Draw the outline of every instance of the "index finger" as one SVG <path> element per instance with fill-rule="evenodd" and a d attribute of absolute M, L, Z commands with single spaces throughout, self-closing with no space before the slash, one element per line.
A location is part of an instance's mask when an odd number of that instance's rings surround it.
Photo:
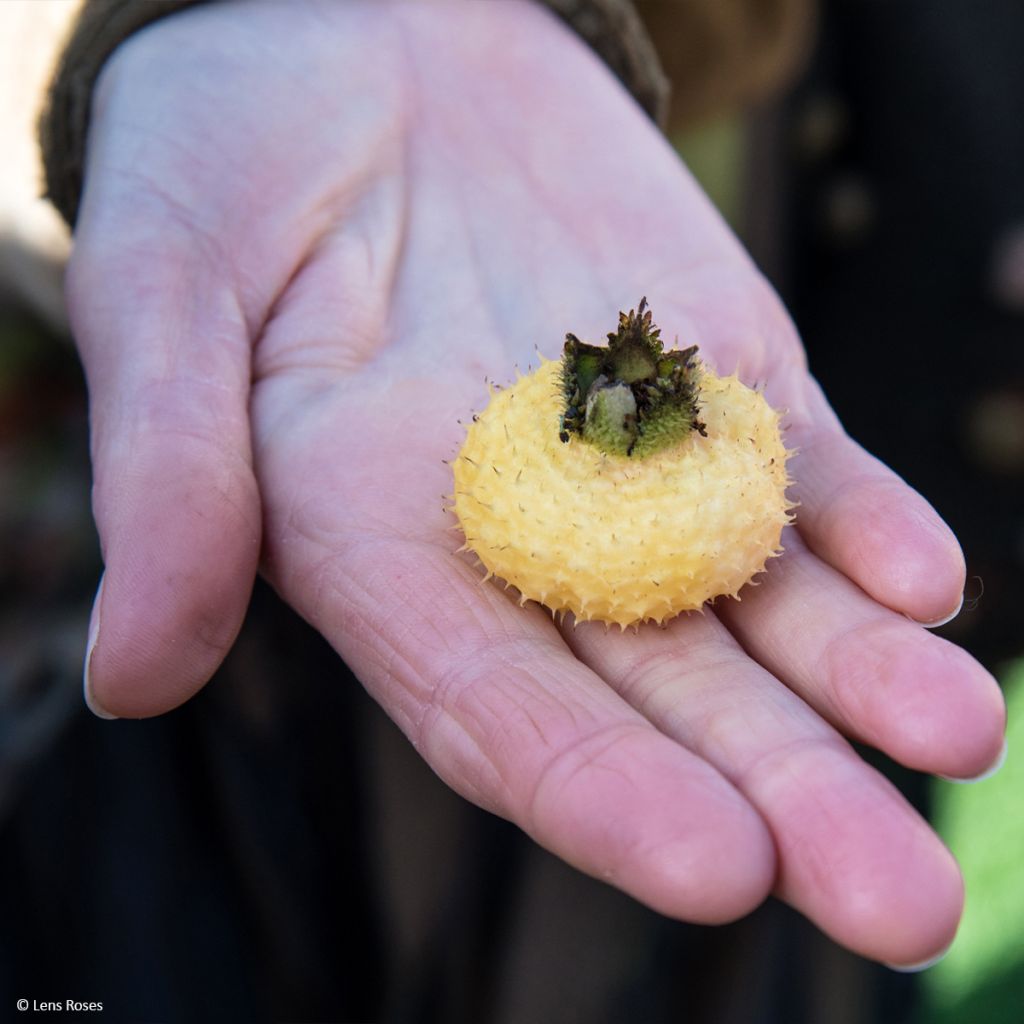
<path fill-rule="evenodd" d="M 789 466 L 795 482 L 791 492 L 798 502 L 797 523 L 802 537 L 818 556 L 842 572 L 880 603 L 926 626 L 940 623 L 955 615 L 962 602 L 965 578 L 964 558 L 958 541 L 931 505 L 890 469 L 859 446 L 842 429 L 815 381 L 807 376 L 802 392 L 802 408 L 794 409 L 786 433 L 786 443 L 797 451 Z"/>

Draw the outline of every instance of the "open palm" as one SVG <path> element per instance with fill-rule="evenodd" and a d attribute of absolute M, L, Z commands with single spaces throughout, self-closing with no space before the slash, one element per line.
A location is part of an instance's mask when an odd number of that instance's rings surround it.
<path fill-rule="evenodd" d="M 68 283 L 71 312 L 92 395 L 95 508 L 106 564 L 88 667 L 93 706 L 124 717 L 156 714 L 185 700 L 208 680 L 238 632 L 256 569 L 330 641 L 443 779 L 475 802 L 513 820 L 555 853 L 671 915 L 707 923 L 739 916 L 774 891 L 855 951 L 893 963 L 921 961 L 951 941 L 962 901 L 957 866 L 925 823 L 842 736 L 870 743 L 912 768 L 965 778 L 983 771 L 1001 749 L 1003 716 L 998 687 L 970 657 L 914 624 L 950 615 L 964 586 L 957 543 L 923 500 L 846 437 L 805 369 L 801 346 L 779 303 L 667 146 L 591 54 L 541 10 L 523 5 L 308 4 L 201 7 L 155 25 L 118 50 L 96 92 L 85 193 Z M 667 337 L 698 346 L 711 365 L 761 384 L 786 416 L 799 518 L 761 585 L 707 613 L 621 635 L 594 624 L 560 627 L 547 612 L 479 579 L 444 507 L 459 424 L 487 400 L 486 377 L 500 383 L 559 348 L 565 330 L 596 340 L 643 294 Z"/>

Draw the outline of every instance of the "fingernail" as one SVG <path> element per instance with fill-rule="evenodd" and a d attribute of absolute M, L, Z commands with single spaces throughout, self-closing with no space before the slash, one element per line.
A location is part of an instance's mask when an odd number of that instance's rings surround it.
<path fill-rule="evenodd" d="M 936 629 L 954 620 L 960 613 L 963 607 L 964 601 L 963 593 L 958 603 L 954 610 L 946 616 L 933 621 L 921 622 L 917 620 L 918 624 L 930 629 Z"/>
<path fill-rule="evenodd" d="M 1006 760 L 1008 747 L 1007 740 L 1004 738 L 1001 749 L 997 757 L 990 766 L 974 777 L 960 778 L 948 776 L 939 776 L 946 781 L 961 784 L 966 784 L 982 782 L 996 774 L 1003 766 Z"/>
<path fill-rule="evenodd" d="M 923 961 L 905 965 L 901 964 L 887 963 L 885 966 L 898 973 L 919 973 L 925 971 L 939 962 L 947 955 L 953 943 L 949 943 L 951 944 L 936 955 Z"/>
<path fill-rule="evenodd" d="M 83 692 L 86 705 L 93 714 L 99 718 L 107 720 L 112 720 L 118 718 L 105 710 L 98 702 L 93 693 L 90 680 L 90 670 L 92 657 L 99 635 L 101 612 L 101 605 L 105 576 L 101 576 L 94 601 L 90 619 L 83 673 Z"/>

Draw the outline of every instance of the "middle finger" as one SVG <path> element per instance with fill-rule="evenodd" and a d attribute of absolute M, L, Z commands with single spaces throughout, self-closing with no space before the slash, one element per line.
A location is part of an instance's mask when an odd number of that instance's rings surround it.
<path fill-rule="evenodd" d="M 845 734 L 877 748 L 910 768 L 957 778 L 971 778 L 985 771 L 999 756 L 1003 740 L 1004 706 L 997 682 L 962 649 L 934 635 L 902 615 L 876 603 L 844 575 L 808 551 L 794 528 L 786 530 L 784 556 L 774 562 L 758 586 L 745 588 L 741 601 L 723 601 L 715 610 L 748 653 Z"/>

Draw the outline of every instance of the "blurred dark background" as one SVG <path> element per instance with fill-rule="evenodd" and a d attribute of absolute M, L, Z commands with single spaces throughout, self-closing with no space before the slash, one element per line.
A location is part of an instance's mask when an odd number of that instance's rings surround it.
<path fill-rule="evenodd" d="M 898 975 L 846 953 L 777 902 L 731 927 L 704 930 L 667 921 L 549 858 L 511 827 L 457 800 L 424 768 L 327 647 L 263 588 L 258 588 L 243 636 L 214 683 L 191 704 L 156 721 L 109 724 L 93 719 L 80 703 L 80 674 L 87 620 L 101 564 L 90 518 L 85 397 L 78 363 L 67 340 L 15 300 L 5 301 L 0 329 L 0 1008 L 22 997 L 102 999 L 110 1020 L 315 1020 L 413 1022 L 696 1022 L 768 1024 L 1017 1020 L 1024 1001 L 1023 947 L 1001 949 L 998 986 L 972 968 L 936 1002 L 925 977 Z M 999 673 L 1024 651 L 1019 623 L 1024 584 L 1024 6 L 1017 0 L 831 0 L 818 6 L 794 3 L 723 3 L 711 28 L 732 40 L 743 23 L 755 73 L 746 92 L 728 89 L 729 74 L 704 76 L 704 101 L 678 104 L 671 135 L 782 294 L 804 336 L 812 367 L 851 433 L 928 497 L 959 534 L 967 554 L 969 579 L 965 611 L 942 631 Z M 686 50 L 675 4 L 645 6 L 662 49 Z M 917 805 L 930 812 L 943 793 L 879 760 Z"/>
<path fill-rule="evenodd" d="M 1020 653 L 1024 534 L 1024 351 L 1024 5 L 996 0 L 973 4 L 938 2 L 854 2 L 825 5 L 820 41 L 807 77 L 785 106 L 788 160 L 776 280 L 804 338 L 812 367 L 851 433 L 928 497 L 961 537 L 969 559 L 968 610 L 950 631 L 989 665 Z"/>

